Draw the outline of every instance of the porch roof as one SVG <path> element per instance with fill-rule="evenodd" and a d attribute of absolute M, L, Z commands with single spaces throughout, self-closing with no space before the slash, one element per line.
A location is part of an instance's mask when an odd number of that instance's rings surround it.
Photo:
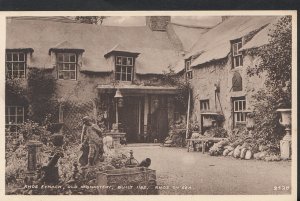
<path fill-rule="evenodd" d="M 105 93 L 115 93 L 116 90 L 119 89 L 123 95 L 130 94 L 163 94 L 167 95 L 174 94 L 178 94 L 179 90 L 177 87 L 169 86 L 151 86 L 137 85 L 131 84 L 133 85 L 98 85 L 97 88 L 100 92 Z"/>

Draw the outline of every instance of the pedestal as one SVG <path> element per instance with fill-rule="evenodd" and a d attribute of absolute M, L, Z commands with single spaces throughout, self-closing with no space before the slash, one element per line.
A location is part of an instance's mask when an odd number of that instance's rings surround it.
<path fill-rule="evenodd" d="M 280 148 L 281 158 L 284 159 L 291 159 L 291 152 L 292 154 L 291 147 L 291 139 L 290 130 L 286 130 L 287 134 L 284 137 L 280 142 Z"/>
<path fill-rule="evenodd" d="M 120 144 L 121 139 L 125 137 L 126 133 L 118 132 L 111 132 L 107 133 L 104 133 L 108 136 L 111 136 L 112 137 L 114 142 L 113 141 L 114 148 L 117 147 L 118 147 L 122 144 Z"/>
<path fill-rule="evenodd" d="M 28 151 L 28 156 L 27 171 L 30 173 L 35 172 L 37 168 L 37 164 L 40 163 L 39 152 L 39 147 L 43 146 L 42 145 L 40 142 L 36 141 L 29 141 L 27 145 Z"/>

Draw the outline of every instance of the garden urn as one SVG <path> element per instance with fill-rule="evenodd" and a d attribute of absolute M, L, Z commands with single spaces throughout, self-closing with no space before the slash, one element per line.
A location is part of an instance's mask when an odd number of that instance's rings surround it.
<path fill-rule="evenodd" d="M 285 135 L 281 141 L 280 142 L 280 146 L 281 158 L 284 159 L 290 159 L 291 157 L 291 109 L 278 109 L 277 112 L 280 112 L 281 116 L 280 120 L 279 118 L 279 123 L 283 126 L 285 127 Z"/>

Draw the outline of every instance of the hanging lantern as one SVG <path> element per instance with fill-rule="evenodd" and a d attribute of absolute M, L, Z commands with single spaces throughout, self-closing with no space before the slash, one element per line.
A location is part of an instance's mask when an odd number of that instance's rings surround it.
<path fill-rule="evenodd" d="M 123 97 L 120 90 L 118 89 L 117 88 L 114 98 L 123 98 Z"/>
<path fill-rule="evenodd" d="M 124 102 L 123 98 L 119 98 L 118 101 L 118 107 L 123 107 L 124 106 Z"/>

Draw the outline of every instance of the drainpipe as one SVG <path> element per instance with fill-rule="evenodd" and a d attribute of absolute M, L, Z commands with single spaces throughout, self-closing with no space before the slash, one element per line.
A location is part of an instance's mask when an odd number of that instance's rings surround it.
<path fill-rule="evenodd" d="M 191 96 L 190 89 L 189 89 L 188 104 L 187 113 L 187 117 L 186 132 L 186 140 L 188 137 L 189 123 L 190 108 L 190 100 Z"/>

